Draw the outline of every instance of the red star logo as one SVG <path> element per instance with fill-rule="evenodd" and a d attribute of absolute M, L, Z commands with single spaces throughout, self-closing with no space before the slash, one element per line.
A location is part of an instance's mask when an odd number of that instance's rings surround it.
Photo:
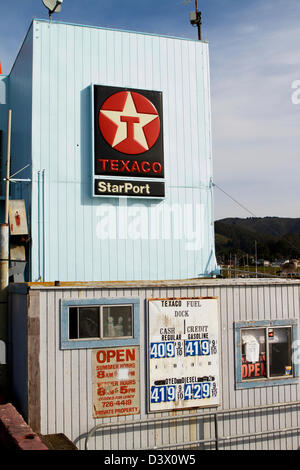
<path fill-rule="evenodd" d="M 122 91 L 110 96 L 103 104 L 99 113 L 99 127 L 102 134 L 107 143 L 114 149 L 126 154 L 139 154 L 148 151 L 155 143 L 159 137 L 160 129 L 160 121 L 158 113 L 153 103 L 141 94 L 136 92 Z"/>

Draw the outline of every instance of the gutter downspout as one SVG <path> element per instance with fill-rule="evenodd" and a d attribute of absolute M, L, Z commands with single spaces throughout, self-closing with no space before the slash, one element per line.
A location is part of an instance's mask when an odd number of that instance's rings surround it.
<path fill-rule="evenodd" d="M 6 162 L 5 194 L 5 216 L 4 223 L 0 225 L 0 334 L 1 346 L 4 342 L 4 348 L 7 349 L 8 337 L 8 296 L 9 274 L 9 194 L 10 172 L 11 131 L 11 116 L 12 112 L 9 108 L 8 112 L 7 135 Z M 0 392 L 2 388 L 4 393 L 8 393 L 8 374 L 6 360 L 6 354 L 4 354 L 4 358 L 0 359 Z"/>

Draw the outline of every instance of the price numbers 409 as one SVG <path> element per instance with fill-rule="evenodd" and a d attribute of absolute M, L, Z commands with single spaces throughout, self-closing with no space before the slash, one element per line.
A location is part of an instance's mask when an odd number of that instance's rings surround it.
<path fill-rule="evenodd" d="M 154 359 L 163 358 L 170 358 L 175 357 L 175 342 L 160 342 L 158 343 L 151 343 L 150 348 L 150 357 L 151 359 L 156 358 Z"/>
<path fill-rule="evenodd" d="M 210 355 L 210 340 L 186 340 L 185 343 L 184 353 L 185 357 L 198 356 L 206 356 Z M 156 343 L 150 343 L 150 359 L 172 358 L 175 357 L 175 342 L 160 342 Z M 177 351 L 178 356 L 180 353 L 182 351 Z"/>

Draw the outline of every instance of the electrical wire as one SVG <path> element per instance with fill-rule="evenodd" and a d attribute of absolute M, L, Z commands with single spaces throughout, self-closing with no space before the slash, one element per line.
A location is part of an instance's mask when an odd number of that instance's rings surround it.
<path fill-rule="evenodd" d="M 243 205 L 240 203 L 221 188 L 215 183 L 213 181 L 212 185 L 217 188 L 226 195 L 237 204 L 246 211 L 254 217 L 257 218 L 259 217 L 254 214 L 254 213 L 249 210 Z"/>
<path fill-rule="evenodd" d="M 215 183 L 213 181 L 212 185 L 217 188 L 243 209 L 255 218 L 260 218 L 248 209 L 238 201 L 230 195 L 228 193 Z M 292 244 L 289 240 L 285 239 L 286 243 L 292 247 L 296 252 L 300 253 L 300 252 L 299 248 L 298 248 Z M 275 231 L 273 232 L 277 233 L 277 236 L 282 238 L 282 235 Z"/>

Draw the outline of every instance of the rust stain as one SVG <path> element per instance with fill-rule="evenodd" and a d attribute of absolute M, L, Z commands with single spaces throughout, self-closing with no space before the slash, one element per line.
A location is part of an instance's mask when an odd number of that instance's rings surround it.
<path fill-rule="evenodd" d="M 138 281 L 137 280 L 119 281 L 73 281 L 75 282 L 67 281 L 60 281 L 60 286 L 67 287 L 82 287 L 105 286 L 103 285 L 113 286 L 117 285 L 130 287 L 133 286 L 154 286 L 152 285 L 163 287 L 161 286 L 168 285 L 172 286 L 179 285 L 189 285 L 189 282 L 194 280 L 185 279 L 176 280 L 146 281 L 142 280 Z M 217 297 L 169 297 L 167 298 L 149 298 L 146 300 L 175 300 L 198 299 L 217 299 Z M 29 286 L 38 286 L 51 287 L 55 285 L 54 281 L 52 282 L 31 282 L 23 283 Z M 201 284 L 199 280 L 199 287 Z"/>
<path fill-rule="evenodd" d="M 163 319 L 163 326 L 167 327 L 169 324 L 170 320 L 168 315 L 166 314 L 164 314 Z"/>

